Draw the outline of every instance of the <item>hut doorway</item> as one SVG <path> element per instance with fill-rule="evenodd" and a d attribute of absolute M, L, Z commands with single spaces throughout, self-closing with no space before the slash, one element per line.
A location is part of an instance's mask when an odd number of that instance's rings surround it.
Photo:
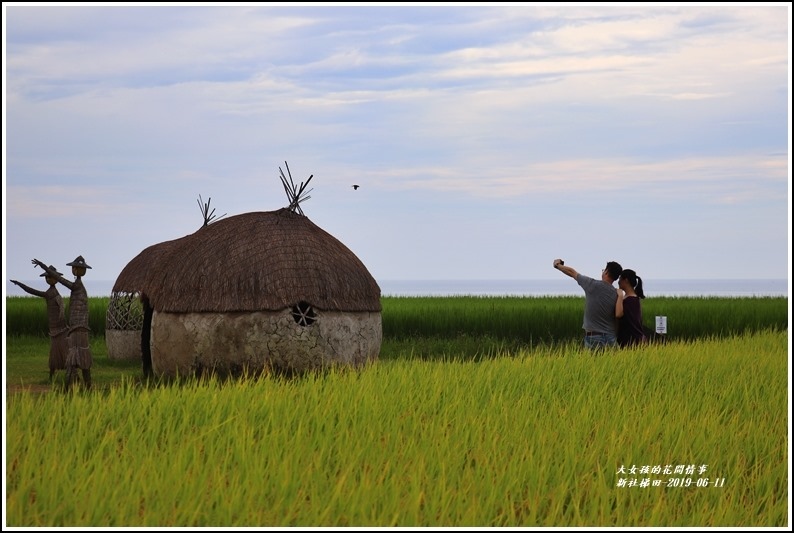
<path fill-rule="evenodd" d="M 153 376 L 151 348 L 150 342 L 151 336 L 151 329 L 153 313 L 153 309 L 149 302 L 148 298 L 142 294 L 141 299 L 143 311 L 143 318 L 141 336 L 141 348 L 143 372 L 145 378 Z"/>

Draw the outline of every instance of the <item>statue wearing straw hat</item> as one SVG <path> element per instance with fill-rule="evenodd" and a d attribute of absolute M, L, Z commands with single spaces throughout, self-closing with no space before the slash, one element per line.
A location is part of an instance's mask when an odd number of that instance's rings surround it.
<path fill-rule="evenodd" d="M 9 280 L 26 292 L 34 296 L 45 298 L 47 306 L 49 327 L 49 335 L 51 339 L 49 358 L 49 376 L 51 382 L 56 370 L 66 369 L 66 361 L 69 350 L 69 343 L 67 335 L 69 330 L 65 316 L 64 302 L 57 288 L 57 279 L 46 272 L 39 276 L 44 277 L 50 287 L 45 291 L 40 291 L 32 288 L 16 280 Z M 50 265 L 49 269 L 58 273 L 54 266 Z"/>
<path fill-rule="evenodd" d="M 67 385 L 73 384 L 77 378 L 77 368 L 81 368 L 85 387 L 89 388 L 91 384 L 90 369 L 92 365 L 92 356 L 89 343 L 89 320 L 88 295 L 81 279 L 90 267 L 80 255 L 74 260 L 66 265 L 72 267 L 72 272 L 75 277 L 73 283 L 66 279 L 53 268 L 36 259 L 31 260 L 34 264 L 45 270 L 46 275 L 54 277 L 57 281 L 71 290 L 69 317 L 69 350 L 66 362 Z"/>

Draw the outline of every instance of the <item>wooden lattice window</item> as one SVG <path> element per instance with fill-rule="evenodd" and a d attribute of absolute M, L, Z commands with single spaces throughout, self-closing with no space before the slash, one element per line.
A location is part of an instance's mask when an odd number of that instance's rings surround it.
<path fill-rule="evenodd" d="M 106 330 L 134 331 L 141 331 L 143 324 L 143 307 L 138 293 L 122 293 L 112 293 L 108 306 L 106 317 Z"/>

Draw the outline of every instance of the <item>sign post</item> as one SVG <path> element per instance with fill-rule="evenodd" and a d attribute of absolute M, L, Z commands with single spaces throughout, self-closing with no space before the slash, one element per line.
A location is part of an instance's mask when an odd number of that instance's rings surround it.
<path fill-rule="evenodd" d="M 667 333 L 667 316 L 656 316 L 656 333 L 659 334 L 663 334 L 663 335 Z"/>

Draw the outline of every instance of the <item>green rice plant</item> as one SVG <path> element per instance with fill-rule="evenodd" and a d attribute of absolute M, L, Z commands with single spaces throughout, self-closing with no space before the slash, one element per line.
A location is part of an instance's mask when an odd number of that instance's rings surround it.
<path fill-rule="evenodd" d="M 384 338 L 440 337 L 453 338 L 468 335 L 477 337 L 488 336 L 501 339 L 513 339 L 531 345 L 576 340 L 581 340 L 584 308 L 584 297 L 391 297 L 382 299 L 382 317 Z M 667 316 L 668 339 L 693 339 L 709 335 L 728 336 L 738 333 L 768 329 L 786 330 L 788 322 L 788 299 L 775 297 L 733 298 L 649 298 L 643 300 L 643 322 L 646 327 L 655 329 L 655 315 Z"/>
<path fill-rule="evenodd" d="M 653 329 L 655 323 L 655 316 L 667 316 L 668 335 L 680 339 L 693 339 L 710 335 L 723 336 L 731 336 L 737 334 L 768 329 L 786 330 L 788 326 L 789 298 L 777 297 L 729 298 L 709 297 L 662 297 L 642 300 L 644 323 Z"/>
<path fill-rule="evenodd" d="M 788 338 L 786 332 L 769 330 L 745 335 L 681 341 L 592 355 L 577 344 L 548 344 L 475 361 L 465 355 L 432 361 L 415 352 L 399 354 L 356 371 L 333 371 L 290 379 L 267 375 L 224 381 L 210 379 L 146 386 L 125 378 L 119 386 L 87 392 L 9 395 L 7 403 L 7 525 L 13 527 L 621 527 L 782 527 L 787 525 L 788 466 L 787 429 Z"/>
<path fill-rule="evenodd" d="M 394 297 L 382 299 L 382 316 L 384 336 L 399 338 L 417 336 L 428 337 L 432 336 L 455 337 L 463 335 L 518 339 L 528 343 L 547 342 L 569 338 L 581 329 L 583 299 L 574 297 L 486 297 L 464 296 L 460 297 Z"/>
<path fill-rule="evenodd" d="M 455 297 L 382 297 L 382 314 L 383 334 L 385 339 L 402 339 L 422 337 L 441 337 L 451 339 L 470 337 L 498 339 L 530 346 L 564 341 L 581 340 L 584 298 L 570 296 L 548 297 L 492 297 L 459 296 Z M 655 315 L 668 316 L 668 339 L 691 339 L 712 335 L 726 336 L 747 331 L 758 331 L 771 328 L 785 330 L 788 323 L 788 299 L 779 297 L 713 298 L 672 297 L 668 298 L 650 298 L 643 300 L 644 325 L 653 329 Z M 46 305 L 43 299 L 31 297 L 6 297 L 6 325 L 8 335 L 47 335 Z M 89 298 L 90 326 L 94 335 L 104 335 L 109 297 Z"/>
<path fill-rule="evenodd" d="M 8 335 L 35 335 L 48 336 L 48 322 L 46 301 L 42 298 L 27 296 L 7 296 L 5 301 L 6 307 L 5 318 Z M 110 299 L 109 297 L 89 297 L 89 326 L 93 335 L 104 337 L 107 309 Z M 68 316 L 70 297 L 63 297 L 66 312 Z"/>

